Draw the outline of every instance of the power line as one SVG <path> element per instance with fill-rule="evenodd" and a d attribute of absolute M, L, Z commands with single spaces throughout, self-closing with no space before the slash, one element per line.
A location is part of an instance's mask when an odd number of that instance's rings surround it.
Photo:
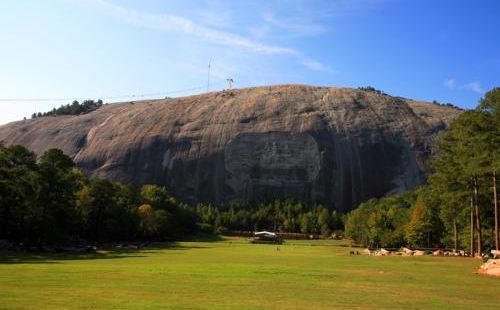
<path fill-rule="evenodd" d="M 196 87 L 176 90 L 171 91 L 150 93 L 138 94 L 119 95 L 105 96 L 98 96 L 90 97 L 92 96 L 80 97 L 65 97 L 43 98 L 0 98 L 0 102 L 24 102 L 37 101 L 41 102 L 42 101 L 62 101 L 81 100 L 85 100 L 91 98 L 99 98 L 105 100 L 113 99 L 130 98 L 134 98 L 153 97 L 166 95 L 185 92 L 205 89 L 205 86 Z"/>

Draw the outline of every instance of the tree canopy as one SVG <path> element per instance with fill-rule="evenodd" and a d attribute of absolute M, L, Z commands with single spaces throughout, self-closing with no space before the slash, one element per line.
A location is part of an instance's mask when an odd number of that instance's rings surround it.
<path fill-rule="evenodd" d="M 70 104 L 62 105 L 58 108 L 54 108 L 50 111 L 44 112 L 33 113 L 31 117 L 33 118 L 49 116 L 66 115 L 76 115 L 85 114 L 93 111 L 99 108 L 103 105 L 103 101 L 100 99 L 96 101 L 92 100 L 85 100 L 81 103 L 75 100 Z"/>

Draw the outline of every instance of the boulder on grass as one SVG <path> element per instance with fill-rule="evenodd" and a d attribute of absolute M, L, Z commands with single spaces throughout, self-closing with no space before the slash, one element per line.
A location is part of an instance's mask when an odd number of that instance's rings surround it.
<path fill-rule="evenodd" d="M 494 259 L 499 258 L 500 258 L 500 250 L 491 250 L 491 253 Z"/>
<path fill-rule="evenodd" d="M 442 251 L 438 249 L 439 250 L 434 251 L 432 254 L 435 256 L 439 256 L 443 255 L 443 251 Z"/>
<path fill-rule="evenodd" d="M 413 255 L 414 251 L 408 248 L 404 247 L 402 250 L 402 252 L 404 256 L 408 256 Z"/>
<path fill-rule="evenodd" d="M 381 255 L 386 256 L 390 255 L 391 253 L 392 252 L 385 249 L 383 247 L 380 251 Z"/>
<path fill-rule="evenodd" d="M 479 270 L 479 273 L 482 274 L 490 276 L 500 277 L 500 259 L 489 259 L 486 263 L 482 264 Z"/>

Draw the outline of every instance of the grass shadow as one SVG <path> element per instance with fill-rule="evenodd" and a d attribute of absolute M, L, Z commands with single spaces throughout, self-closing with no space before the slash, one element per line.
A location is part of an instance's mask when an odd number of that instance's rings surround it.
<path fill-rule="evenodd" d="M 193 242 L 208 242 L 206 243 L 224 241 L 225 239 L 219 235 L 215 234 L 200 233 L 196 234 L 188 235 L 180 241 Z"/>
<path fill-rule="evenodd" d="M 208 246 L 190 246 L 182 245 L 177 242 L 153 242 L 140 249 L 129 249 L 110 247 L 103 248 L 94 253 L 76 253 L 60 252 L 56 253 L 50 252 L 31 252 L 9 251 L 0 251 L 0 264 L 34 264 L 38 263 L 53 264 L 71 260 L 88 260 L 111 259 L 119 259 L 130 258 L 147 257 L 150 251 L 151 252 L 162 250 L 181 250 L 198 249 L 211 248 Z"/>
<path fill-rule="evenodd" d="M 35 252 L 14 252 L 10 251 L 8 252 L 0 252 L 0 264 L 32 264 L 41 263 L 54 264 L 62 261 L 75 260 L 85 260 L 108 259 L 120 259 L 132 257 L 145 257 L 144 255 L 140 255 L 139 251 L 115 251 L 107 253 L 57 253 Z"/>
<path fill-rule="evenodd" d="M 158 250 L 179 250 L 200 249 L 205 249 L 212 248 L 211 246 L 205 245 L 189 245 L 181 244 L 178 242 L 152 242 L 142 249 L 146 251 L 149 250 L 153 251 Z M 200 242 L 202 241 L 197 241 L 189 240 L 191 241 L 183 240 L 186 242 Z"/>

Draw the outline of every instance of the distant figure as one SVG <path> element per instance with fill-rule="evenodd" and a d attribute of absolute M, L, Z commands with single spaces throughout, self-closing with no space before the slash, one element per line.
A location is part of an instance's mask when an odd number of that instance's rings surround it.
<path fill-rule="evenodd" d="M 277 245 L 276 251 L 280 251 L 280 247 L 278 246 Z"/>

